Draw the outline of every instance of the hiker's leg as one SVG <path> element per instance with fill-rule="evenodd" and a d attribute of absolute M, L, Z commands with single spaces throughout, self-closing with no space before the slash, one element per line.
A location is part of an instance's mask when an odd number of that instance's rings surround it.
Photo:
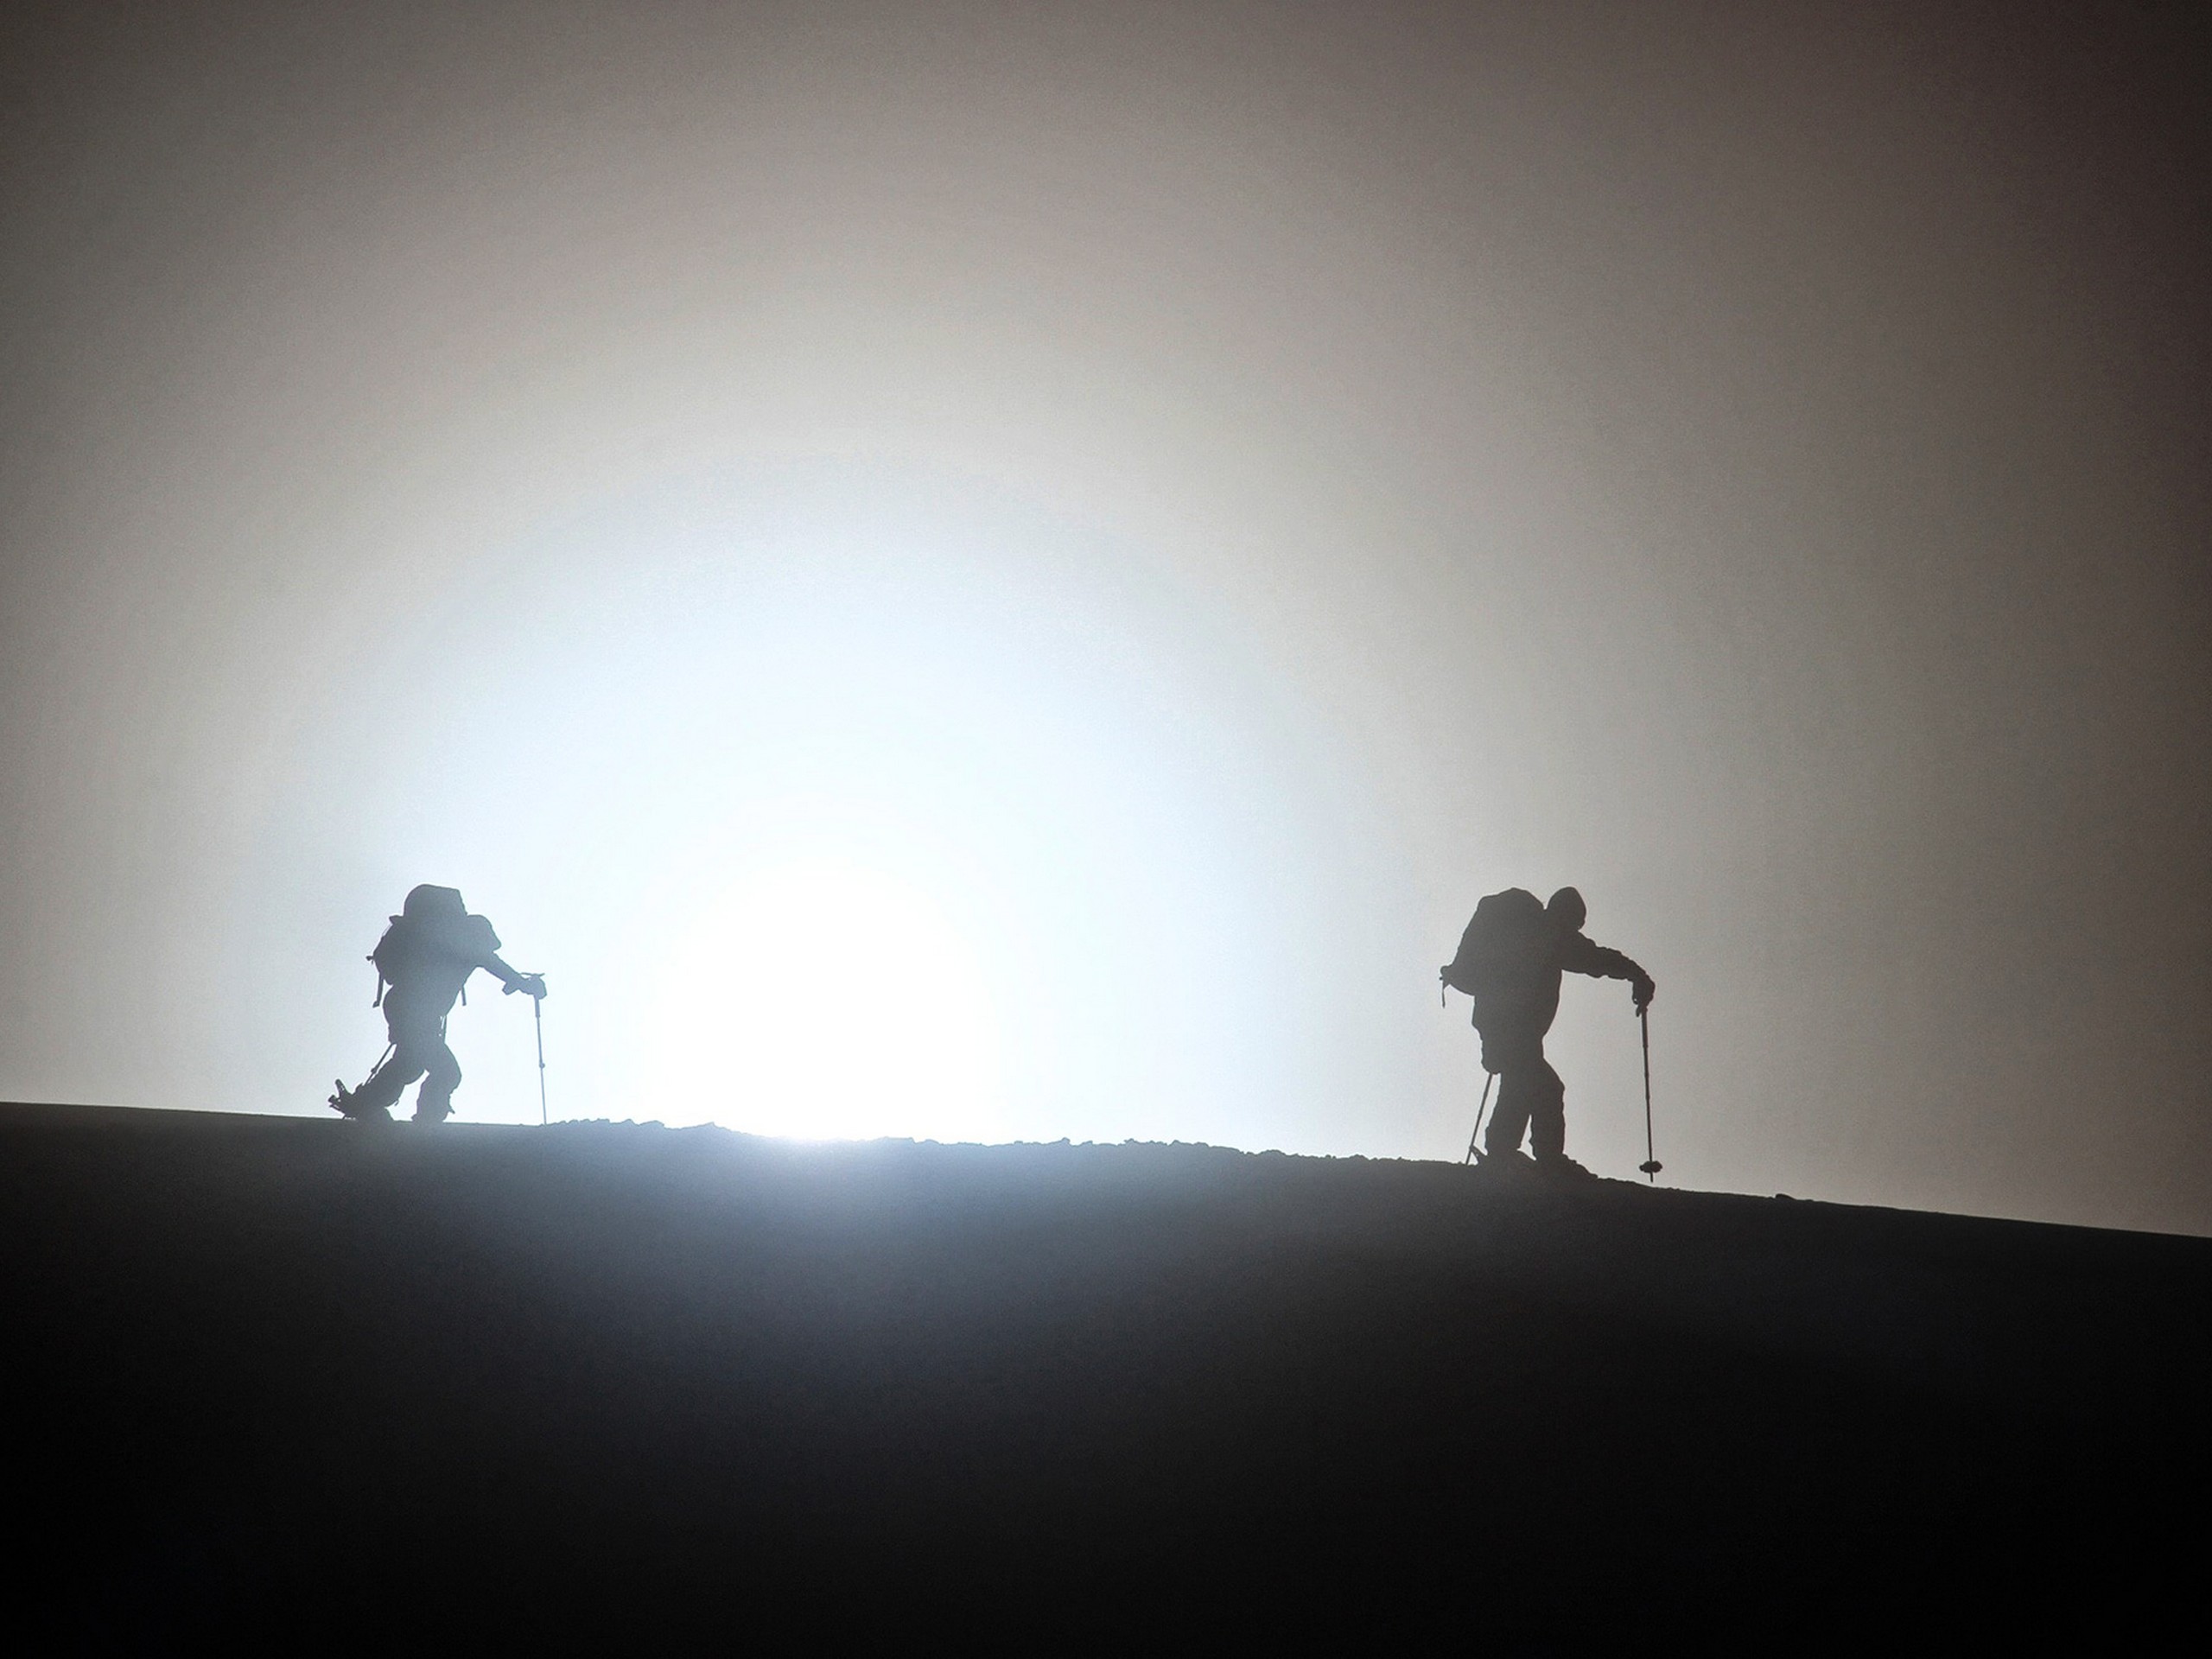
<path fill-rule="evenodd" d="M 1539 1160 L 1554 1160 L 1565 1157 L 1564 1085 L 1555 1070 L 1539 1054 L 1524 1077 L 1530 1117 L 1531 1150 Z"/>
<path fill-rule="evenodd" d="M 416 1122 L 439 1122 L 451 1113 L 451 1097 L 461 1079 L 461 1069 L 448 1046 L 441 1039 L 428 1058 L 427 1075 L 418 1095 Z"/>
<path fill-rule="evenodd" d="M 385 1114 L 396 1103 L 408 1084 L 424 1072 L 428 1062 L 418 1047 L 404 1041 L 395 1032 L 393 1051 L 353 1095 L 353 1116 Z"/>
<path fill-rule="evenodd" d="M 1500 1072 L 1496 1107 L 1484 1138 L 1485 1156 L 1495 1157 L 1516 1154 L 1528 1128 L 1530 1116 L 1525 1085 L 1525 1073 L 1516 1065 Z"/>
<path fill-rule="evenodd" d="M 1489 1158 L 1520 1152 L 1521 1135 L 1529 1133 L 1529 1065 L 1544 1064 L 1544 1039 L 1506 1027 L 1482 1033 L 1482 1068 L 1497 1075 L 1497 1108 L 1491 1115 L 1491 1125 L 1482 1135 L 1482 1152 Z"/>
<path fill-rule="evenodd" d="M 354 1095 L 355 1113 L 376 1116 L 386 1114 L 409 1084 L 431 1067 L 435 1050 L 442 1045 L 438 1019 L 418 1011 L 397 986 L 386 995 L 384 1008 L 392 1052 Z"/>
<path fill-rule="evenodd" d="M 1493 1115 L 1484 1138 L 1485 1155 L 1497 1156 L 1516 1153 L 1529 1126 L 1531 1107 L 1528 1084 L 1531 1065 L 1541 1065 L 1541 1039 L 1532 1043 L 1523 1033 L 1486 1029 L 1483 1033 L 1483 1065 L 1498 1077 L 1497 1096 Z"/>

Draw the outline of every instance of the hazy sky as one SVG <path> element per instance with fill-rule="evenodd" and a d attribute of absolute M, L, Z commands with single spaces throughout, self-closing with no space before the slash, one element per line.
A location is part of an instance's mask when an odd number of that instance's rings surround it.
<path fill-rule="evenodd" d="M 555 1109 L 801 1132 L 1199 1140 L 1310 1151 L 1456 1157 L 1480 1083 L 1464 998 L 1440 1012 L 1433 977 L 1481 893 L 1579 884 L 1595 935 L 1650 968 L 1660 1155 L 1682 1184 L 2212 1232 L 2208 594 L 2206 38 L 2195 8 L 1991 5 L 596 6 L 10 7 L 0 99 L 0 1096 L 308 1113 L 382 1046 L 364 954 L 413 882 L 454 883 L 554 988 L 544 1011 Z M 1620 1175 L 1643 1157 L 1635 1024 L 1620 985 L 1571 982 L 1554 1042 L 1576 1154 Z M 463 1117 L 535 1119 L 529 1011 L 488 991 L 454 1018 Z"/>

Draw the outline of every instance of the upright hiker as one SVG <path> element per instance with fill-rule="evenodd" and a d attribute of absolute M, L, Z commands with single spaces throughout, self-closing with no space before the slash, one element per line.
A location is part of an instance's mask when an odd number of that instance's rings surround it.
<path fill-rule="evenodd" d="M 1482 1039 L 1482 1065 L 1499 1080 L 1497 1103 L 1484 1140 L 1485 1161 L 1519 1158 L 1520 1141 L 1528 1135 L 1538 1166 L 1578 1173 L 1581 1168 L 1565 1155 L 1564 1083 L 1545 1058 L 1542 1044 L 1557 1013 L 1563 971 L 1630 981 L 1635 1007 L 1640 1014 L 1656 994 L 1652 977 L 1621 951 L 1599 945 L 1582 932 L 1587 909 L 1578 890 L 1566 887 L 1544 903 L 1517 887 L 1481 899 L 1452 963 L 1439 970 L 1442 982 L 1473 996 L 1472 1022 Z"/>
<path fill-rule="evenodd" d="M 413 889 L 369 958 L 378 969 L 378 1002 L 385 1012 L 391 1047 L 389 1056 L 357 1090 L 348 1090 L 340 1081 L 328 1104 L 349 1119 L 389 1122 L 391 1108 L 409 1084 L 422 1076 L 415 1116 L 417 1122 L 437 1123 L 450 1115 L 452 1094 L 461 1079 L 461 1069 L 445 1040 L 446 1020 L 472 974 L 480 968 L 502 980 L 505 995 L 521 992 L 539 999 L 547 994 L 543 976 L 519 973 L 497 956 L 501 944 L 486 918 L 467 912 L 461 894 L 456 889 L 425 884 Z"/>

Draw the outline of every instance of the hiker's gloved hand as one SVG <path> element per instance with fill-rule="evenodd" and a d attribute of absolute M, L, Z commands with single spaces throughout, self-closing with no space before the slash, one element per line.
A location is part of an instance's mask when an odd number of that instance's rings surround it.
<path fill-rule="evenodd" d="M 505 995 L 522 993 L 541 1000 L 548 994 L 543 976 L 531 975 L 522 976 L 516 982 L 507 984 L 505 988 Z"/>
<path fill-rule="evenodd" d="M 1640 976 L 1633 982 L 1632 994 L 1636 1011 L 1640 1014 L 1645 1011 L 1656 996 L 1656 983 L 1647 974 Z"/>

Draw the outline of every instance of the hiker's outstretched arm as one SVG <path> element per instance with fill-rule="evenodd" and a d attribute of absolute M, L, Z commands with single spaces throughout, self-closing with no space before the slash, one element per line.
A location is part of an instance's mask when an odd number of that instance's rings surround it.
<path fill-rule="evenodd" d="M 502 980 L 505 994 L 526 993 L 534 996 L 545 995 L 543 976 L 524 974 L 515 969 L 497 955 L 488 953 L 476 964 Z"/>
<path fill-rule="evenodd" d="M 1648 1005 L 1656 994 L 1656 985 L 1648 973 L 1620 950 L 1599 945 L 1579 932 L 1569 938 L 1560 957 L 1562 968 L 1591 976 L 1626 980 L 1634 986 L 1636 1005 L 1640 1009 Z"/>
<path fill-rule="evenodd" d="M 1619 950 L 1600 945 L 1579 932 L 1568 937 L 1561 953 L 1561 967 L 1589 976 L 1631 980 L 1645 976 L 1640 966 Z"/>

